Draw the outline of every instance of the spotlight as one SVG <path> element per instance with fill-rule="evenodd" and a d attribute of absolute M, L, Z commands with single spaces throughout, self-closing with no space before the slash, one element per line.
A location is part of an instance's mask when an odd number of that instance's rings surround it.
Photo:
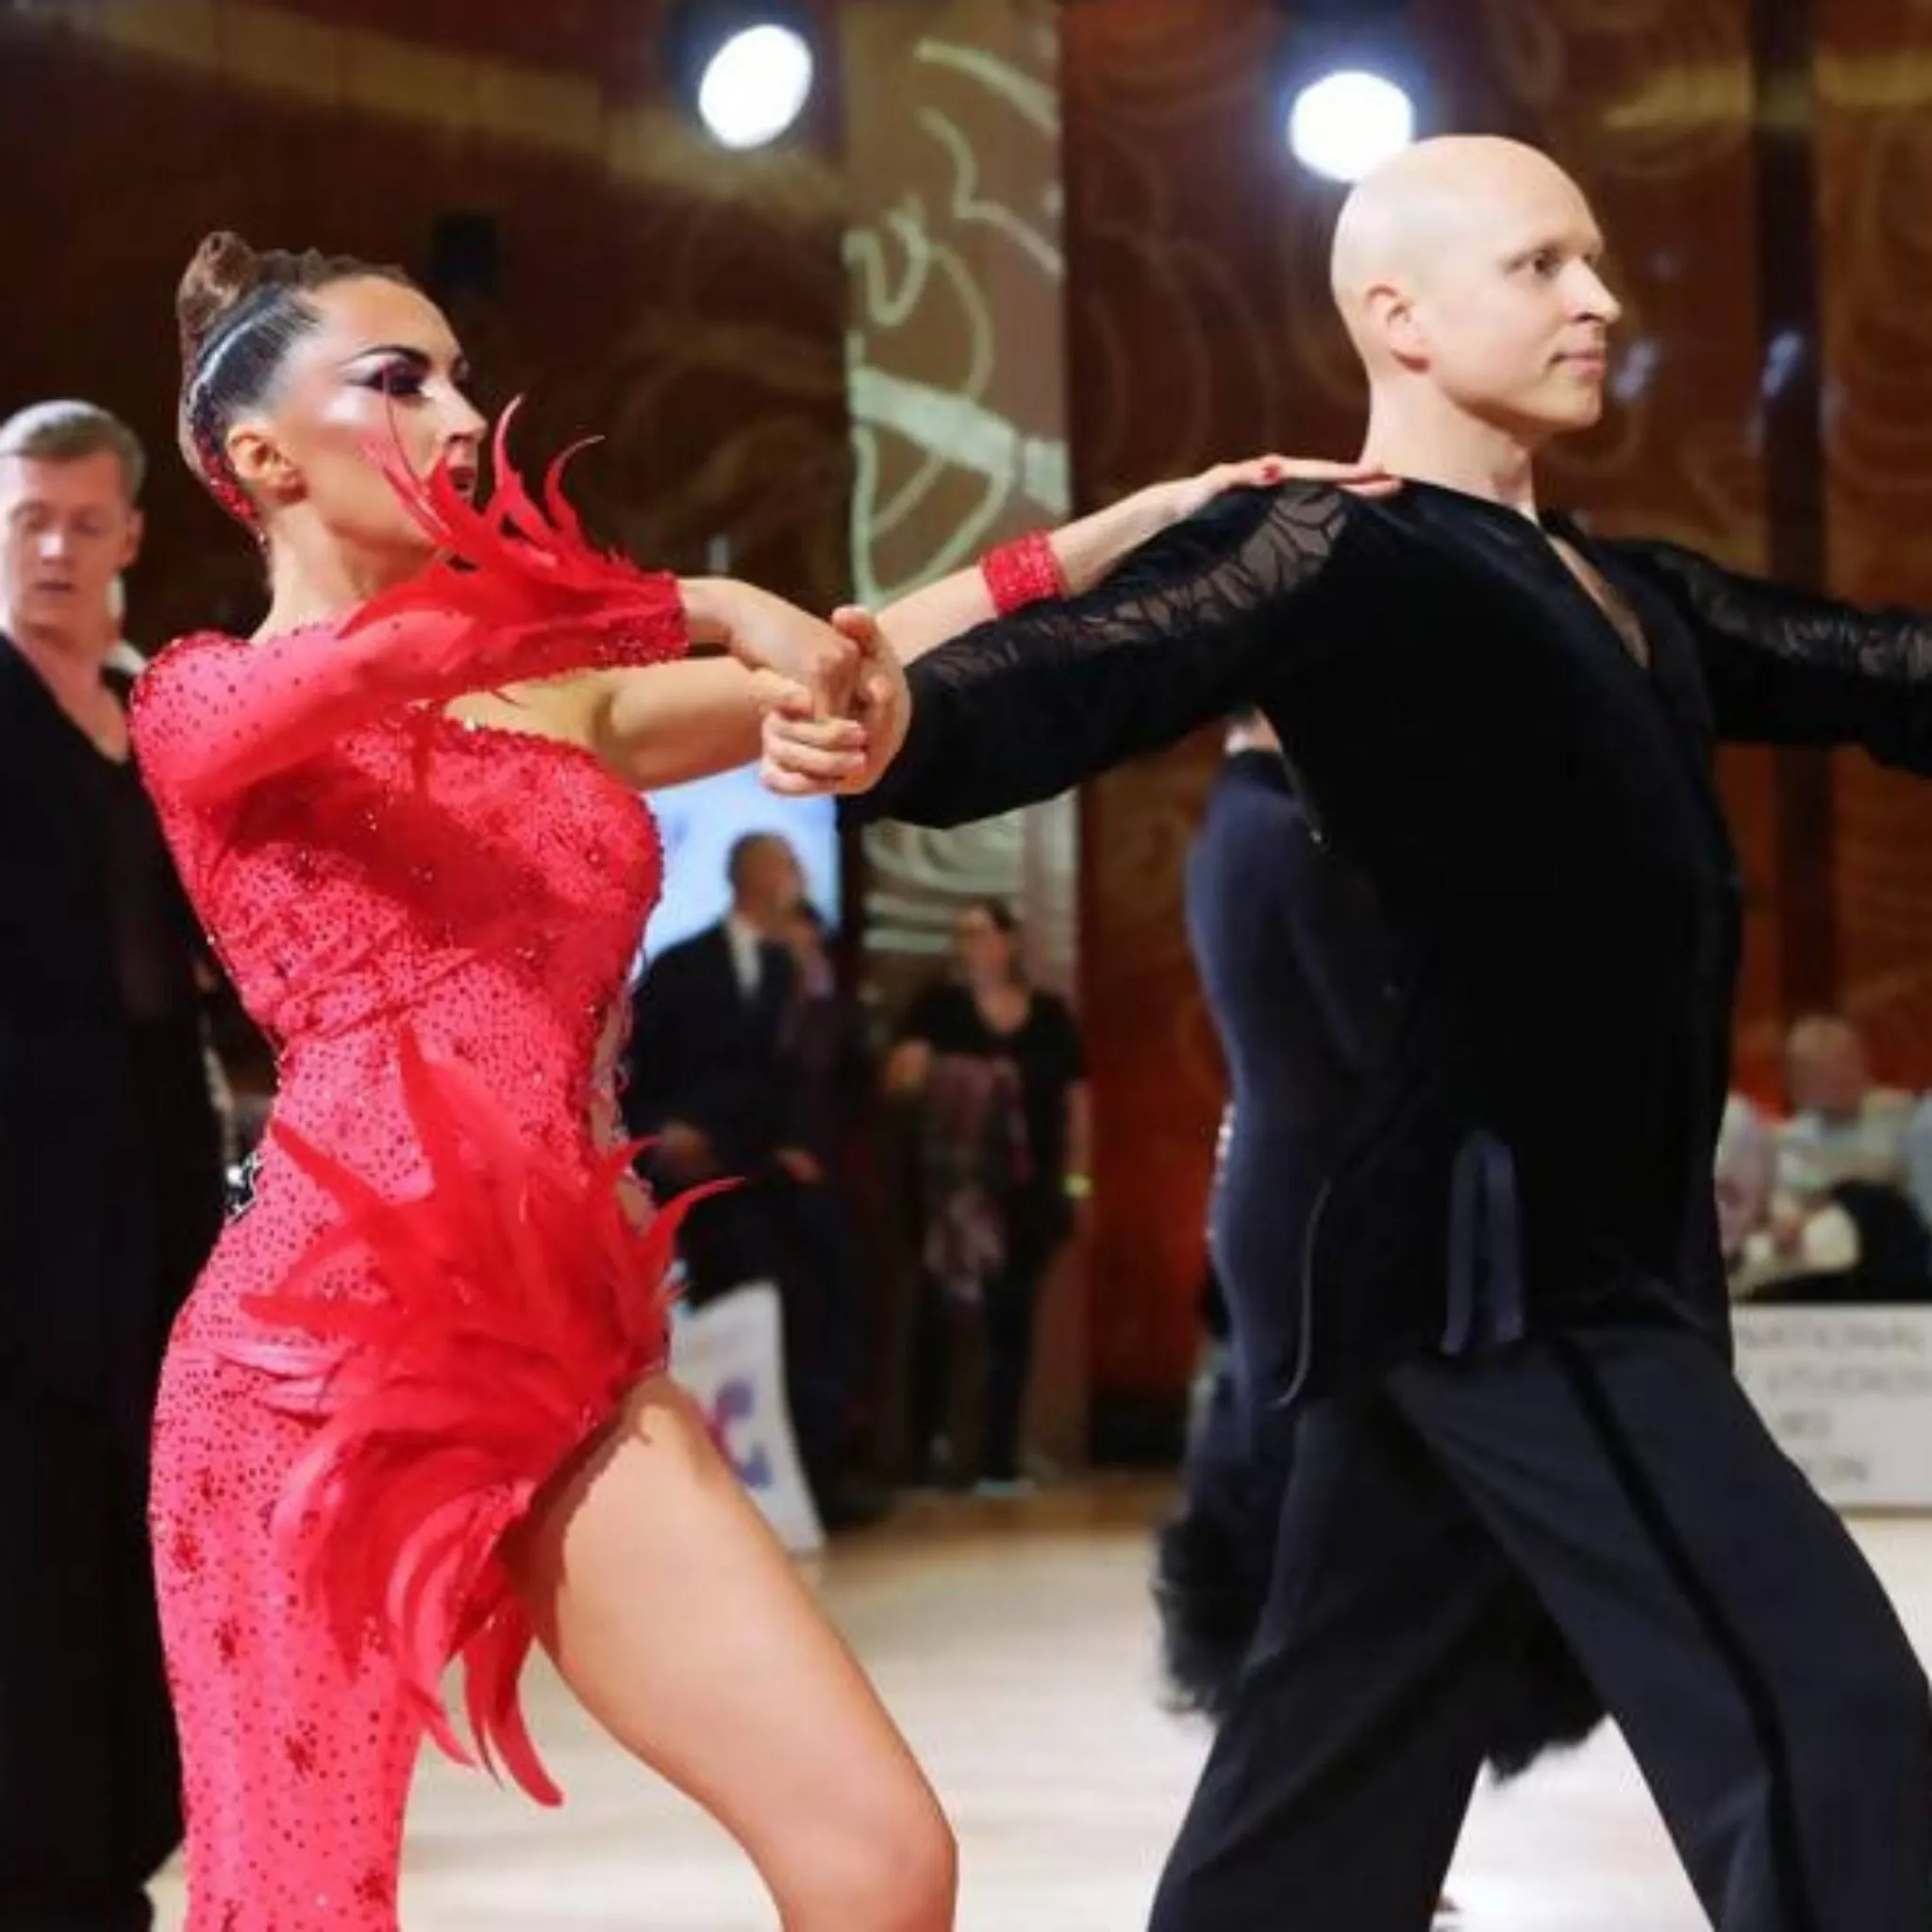
<path fill-rule="evenodd" d="M 802 7 L 780 0 L 761 5 L 745 0 L 685 0 L 673 9 L 668 32 L 670 63 L 680 94 L 715 141 L 727 148 L 742 150 L 767 145 L 787 132 L 802 114 L 814 84 L 815 60 L 808 16 Z"/>
<path fill-rule="evenodd" d="M 1345 68 L 1303 85 L 1294 95 L 1289 111 L 1287 134 L 1291 154 L 1307 168 L 1328 178 L 1350 183 L 1359 180 L 1414 141 L 1415 107 L 1405 88 L 1374 72 Z"/>
<path fill-rule="evenodd" d="M 1284 139 L 1295 158 L 1310 171 L 1335 181 L 1353 182 L 1374 170 L 1415 139 L 1418 120 L 1419 78 L 1404 21 L 1407 0 L 1278 0 L 1285 17 L 1280 69 Z"/>

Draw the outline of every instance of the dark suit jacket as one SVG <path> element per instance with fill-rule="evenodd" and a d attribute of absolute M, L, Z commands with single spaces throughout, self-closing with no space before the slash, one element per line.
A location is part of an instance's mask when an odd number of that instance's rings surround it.
<path fill-rule="evenodd" d="M 745 1000 L 735 973 L 726 927 L 721 924 L 664 951 L 650 965 L 634 994 L 625 1114 L 633 1134 L 653 1135 L 668 1121 L 684 1122 L 706 1132 L 725 1173 L 746 1176 L 761 1171 L 792 1132 L 792 1104 L 782 1054 L 783 1029 L 796 992 L 796 964 L 785 948 L 768 941 L 761 949 L 761 982 L 756 1001 Z"/>
<path fill-rule="evenodd" d="M 135 774 L 107 766 L 60 711 L 33 667 L 0 636 L 0 1388 L 14 1371 L 129 1418 L 145 1433 L 147 1393 L 171 1318 L 215 1234 L 221 1203 L 220 1141 L 201 1056 L 193 924 Z M 123 1006 L 111 891 L 118 888 L 146 901 L 143 939 L 163 987 L 159 1010 L 136 1025 Z"/>
<path fill-rule="evenodd" d="M 878 790 L 847 810 L 927 824 L 959 824 L 1049 796 L 1253 701 L 1274 723 L 1324 833 L 1374 884 L 1402 963 L 1391 1048 L 1374 1066 L 1308 1227 L 1309 1387 L 1356 1378 L 1417 1350 L 1476 1350 L 1631 1297 L 1726 1344 L 1728 1306 L 1715 1227 L 1710 1163 L 1727 1079 L 1731 1006 L 1740 942 L 1739 879 L 1711 771 L 1715 741 L 1861 746 L 1885 763 L 1932 773 L 1932 624 L 1913 612 L 1872 611 L 1749 579 L 1672 543 L 1596 542 L 1563 518 L 1536 523 L 1494 503 L 1419 483 L 1380 501 L 1300 483 L 1230 494 L 1146 546 L 1093 591 L 981 625 L 917 661 L 910 736 Z M 1648 639 L 1642 666 L 1553 549 L 1551 533 L 1572 541 L 1631 607 Z"/>

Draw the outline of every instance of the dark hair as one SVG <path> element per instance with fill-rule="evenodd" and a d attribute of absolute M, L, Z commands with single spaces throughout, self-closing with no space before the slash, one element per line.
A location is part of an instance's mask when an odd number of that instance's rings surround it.
<path fill-rule="evenodd" d="M 1016 938 L 1020 930 L 1019 921 L 1008 902 L 997 896 L 986 895 L 969 899 L 961 908 L 962 912 L 977 911 L 985 914 L 1000 933 L 1009 938 Z"/>
<path fill-rule="evenodd" d="M 233 231 L 219 231 L 205 238 L 184 274 L 175 297 L 182 369 L 176 436 L 186 461 L 225 508 L 245 523 L 256 522 L 255 510 L 225 456 L 225 436 L 236 419 L 267 396 L 291 346 L 319 324 L 320 317 L 307 296 L 341 281 L 371 277 L 414 286 L 403 270 L 314 250 L 258 252 Z"/>
<path fill-rule="evenodd" d="M 726 863 L 727 880 L 734 892 L 742 886 L 745 866 L 755 852 L 767 847 L 778 847 L 795 858 L 789 841 L 780 833 L 770 831 L 754 831 L 740 835 L 729 848 Z"/>
<path fill-rule="evenodd" d="M 107 410 L 82 400 L 61 399 L 31 405 L 0 423 L 0 456 L 55 463 L 80 461 L 100 455 L 112 455 L 120 464 L 127 501 L 131 505 L 138 499 L 145 477 L 146 455 L 139 439 L 125 424 Z"/>
<path fill-rule="evenodd" d="M 1012 985 L 1023 987 L 1028 985 L 1028 976 L 1019 942 L 1021 931 L 1020 923 L 1008 902 L 995 895 L 983 895 L 967 899 L 959 908 L 959 916 L 976 913 L 983 915 L 1000 934 L 1009 941 L 1008 972 Z"/>

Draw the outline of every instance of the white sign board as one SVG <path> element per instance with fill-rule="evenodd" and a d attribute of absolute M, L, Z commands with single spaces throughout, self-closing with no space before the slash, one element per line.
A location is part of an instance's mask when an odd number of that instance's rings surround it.
<path fill-rule="evenodd" d="M 1738 1376 L 1776 1441 L 1828 1502 L 1840 1508 L 1932 1508 L 1932 1307 L 1741 1307 L 1733 1309 Z"/>
<path fill-rule="evenodd" d="M 823 1548 L 824 1533 L 798 1455 L 785 1394 L 780 1301 L 774 1286 L 761 1281 L 738 1288 L 693 1311 L 679 1307 L 673 1324 L 670 1373 L 703 1407 L 714 1441 L 788 1551 L 806 1555 Z"/>

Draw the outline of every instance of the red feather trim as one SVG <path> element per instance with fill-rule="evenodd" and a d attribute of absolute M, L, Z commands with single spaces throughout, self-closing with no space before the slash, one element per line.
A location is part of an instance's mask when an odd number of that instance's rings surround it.
<path fill-rule="evenodd" d="M 394 1662 L 441 1747 L 463 1762 L 482 1761 L 546 1804 L 558 1799 L 522 1723 L 516 1681 L 533 1634 L 498 1556 L 499 1541 L 542 1484 L 620 1405 L 627 1389 L 662 1360 L 667 1315 L 665 1279 L 678 1221 L 699 1192 L 635 1225 L 616 1185 L 636 1149 L 619 1149 L 589 1174 L 530 1145 L 458 1065 L 428 1059 L 408 1034 L 398 1049 L 403 1096 L 429 1172 L 425 1190 L 408 1201 L 388 1201 L 333 1156 L 284 1125 L 273 1129 L 287 1158 L 338 1203 L 342 1222 L 312 1244 L 280 1291 L 249 1298 L 248 1312 L 284 1336 L 229 1347 L 228 1355 L 267 1377 L 275 1407 L 316 1423 L 314 1438 L 289 1475 L 271 1526 L 351 1659 L 374 1637 Z M 370 1297 L 309 1291 L 316 1272 L 346 1254 L 359 1258 L 381 1291 Z M 464 1657 L 473 1754 L 456 1736 L 441 1700 L 442 1672 L 456 1656 Z"/>
<path fill-rule="evenodd" d="M 367 599 L 340 627 L 343 637 L 407 616 L 424 660 L 456 672 L 484 661 L 501 667 L 506 681 L 533 673 L 520 668 L 524 646 L 537 634 L 557 633 L 578 641 L 571 668 L 584 668 L 583 641 L 591 642 L 593 662 L 632 667 L 684 656 L 689 641 L 681 593 L 674 575 L 641 570 L 627 559 L 591 545 L 562 490 L 562 474 L 570 458 L 596 438 L 574 443 L 548 465 L 538 502 L 509 462 L 507 434 L 521 404 L 520 398 L 503 410 L 492 436 L 494 491 L 481 508 L 465 500 L 441 459 L 425 479 L 411 471 L 395 438 L 368 449 L 409 513 L 443 555 L 406 582 Z M 424 619 L 440 619 L 443 625 L 433 634 L 422 629 Z"/>

